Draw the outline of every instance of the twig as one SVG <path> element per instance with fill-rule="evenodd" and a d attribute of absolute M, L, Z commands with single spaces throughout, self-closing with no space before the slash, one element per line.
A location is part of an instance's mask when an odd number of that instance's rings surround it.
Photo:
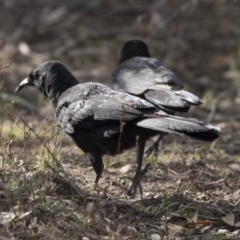
<path fill-rule="evenodd" d="M 63 176 L 63 177 L 79 195 L 80 197 L 85 198 L 87 195 L 87 193 L 78 187 L 75 182 L 70 179 L 68 175 L 65 171 L 63 167 L 62 166 L 55 157 L 54 155 L 46 145 L 41 139 L 37 133 L 24 121 L 20 115 L 16 113 L 16 114 L 27 128 L 32 132 L 43 145 L 51 156 L 59 170 L 62 172 Z M 50 168 L 55 172 L 53 168 L 49 165 Z"/>
<path fill-rule="evenodd" d="M 97 196 L 96 197 L 94 196 L 89 196 L 85 199 L 89 200 L 104 201 L 105 201 L 106 205 L 110 205 L 125 206 L 133 205 L 134 204 L 143 201 L 140 199 L 113 199 L 115 200 L 102 199 Z"/>
<path fill-rule="evenodd" d="M 120 122 L 120 131 L 118 143 L 117 150 L 117 154 L 120 154 L 121 150 L 121 145 L 122 135 L 123 129 L 126 123 L 124 121 L 124 114 L 125 110 L 123 106 L 122 105 L 123 111 L 121 113 L 119 118 Z"/>

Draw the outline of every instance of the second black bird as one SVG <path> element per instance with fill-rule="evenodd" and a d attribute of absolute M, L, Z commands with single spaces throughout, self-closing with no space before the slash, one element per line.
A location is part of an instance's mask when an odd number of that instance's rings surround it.
<path fill-rule="evenodd" d="M 113 72 L 109 82 L 110 87 L 115 90 L 128 93 L 146 100 L 151 103 L 159 109 L 172 114 L 176 111 L 180 112 L 184 112 L 188 111 L 191 105 L 198 105 L 202 103 L 200 99 L 192 93 L 182 90 L 183 86 L 182 82 L 178 79 L 172 71 L 165 67 L 157 60 L 151 57 L 148 47 L 142 40 L 130 40 L 124 44 L 121 53 L 119 64 L 116 70 Z M 155 138 L 153 143 L 145 152 L 145 156 L 148 156 L 153 150 L 156 158 L 158 154 L 158 144 L 165 134 L 161 134 Z"/>

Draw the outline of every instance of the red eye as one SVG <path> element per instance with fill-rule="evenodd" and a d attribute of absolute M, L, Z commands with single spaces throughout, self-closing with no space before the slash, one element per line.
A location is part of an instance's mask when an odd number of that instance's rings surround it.
<path fill-rule="evenodd" d="M 37 79 L 37 75 L 32 75 L 32 77 L 35 81 Z"/>

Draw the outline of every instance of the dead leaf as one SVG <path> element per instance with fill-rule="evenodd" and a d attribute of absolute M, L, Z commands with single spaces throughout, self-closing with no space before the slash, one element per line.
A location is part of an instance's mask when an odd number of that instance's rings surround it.
<path fill-rule="evenodd" d="M 38 234 L 41 234 L 49 238 L 50 239 L 58 239 L 63 236 L 62 235 L 61 233 L 56 227 L 52 226 L 38 226 Z"/>
<path fill-rule="evenodd" d="M 16 217 L 16 219 L 21 220 L 19 219 L 25 218 L 25 217 L 30 215 L 32 212 L 33 211 L 28 211 L 30 212 L 26 212 L 21 214 Z"/>
<path fill-rule="evenodd" d="M 117 228 L 116 235 L 120 235 L 122 233 L 120 232 L 124 232 L 122 231 L 126 228 L 125 227 L 123 224 L 119 224 Z"/>
<path fill-rule="evenodd" d="M 168 222 L 167 226 L 169 230 L 169 232 L 174 233 L 174 234 L 181 231 L 183 228 L 182 226 L 169 223 Z"/>
<path fill-rule="evenodd" d="M 151 237 L 152 240 L 160 240 L 161 238 L 159 234 L 152 234 Z"/>
<path fill-rule="evenodd" d="M 235 237 L 239 236 L 240 232 L 240 230 L 237 230 L 228 235 L 232 236 L 230 237 Z"/>
<path fill-rule="evenodd" d="M 240 221 L 236 223 L 235 222 L 235 227 L 240 227 Z"/>
<path fill-rule="evenodd" d="M 75 211 L 79 209 L 79 205 L 74 202 L 71 200 L 65 199 L 67 200 L 62 200 L 65 202 L 70 206 L 68 207 Z"/>
<path fill-rule="evenodd" d="M 222 220 L 226 223 L 231 226 L 234 226 L 235 216 L 232 212 L 229 212 L 226 216 L 222 217 Z"/>
<path fill-rule="evenodd" d="M 131 226 L 127 226 L 127 229 L 131 231 L 136 233 L 137 232 L 136 228 Z"/>
<path fill-rule="evenodd" d="M 223 234 L 230 232 L 226 229 L 220 229 L 219 228 L 218 233 Z"/>
<path fill-rule="evenodd" d="M 16 215 L 14 213 L 10 212 L 1 212 L 0 215 L 0 224 L 4 224 L 3 225 L 7 224 L 12 221 L 15 217 Z"/>
<path fill-rule="evenodd" d="M 198 211 L 196 211 L 196 212 L 192 218 L 191 219 L 193 222 L 197 222 L 198 218 Z"/>
<path fill-rule="evenodd" d="M 210 226 L 207 226 L 203 228 L 202 228 L 200 232 L 202 233 L 206 233 L 207 231 L 212 225 L 208 225 Z"/>
<path fill-rule="evenodd" d="M 119 171 L 120 171 L 120 173 L 124 174 L 128 172 L 132 169 L 133 166 L 130 164 L 128 164 L 126 165 L 122 167 L 121 167 Z"/>

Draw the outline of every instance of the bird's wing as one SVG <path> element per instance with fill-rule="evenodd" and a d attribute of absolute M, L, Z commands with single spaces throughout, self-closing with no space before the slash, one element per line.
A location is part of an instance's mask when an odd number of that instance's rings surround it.
<path fill-rule="evenodd" d="M 132 96 L 128 94 L 114 91 L 104 85 L 96 83 L 86 83 L 84 84 L 80 84 L 73 87 L 66 91 L 60 98 L 55 113 L 57 119 L 63 130 L 68 133 L 73 133 L 75 128 L 93 128 L 95 124 L 105 121 L 131 121 L 141 117 L 146 113 L 153 112 L 155 109 L 153 105 L 144 100 L 137 97 Z"/>
<path fill-rule="evenodd" d="M 190 107 L 190 105 L 200 105 L 202 102 L 197 96 L 189 92 L 182 90 L 176 91 L 172 90 L 160 89 L 153 88 L 152 90 L 150 89 L 146 92 L 144 94 L 144 98 L 150 102 L 157 106 L 161 109 L 162 108 L 166 110 L 175 111 L 179 111 L 183 112 L 188 110 Z"/>
<path fill-rule="evenodd" d="M 144 93 L 144 98 L 158 107 L 158 108 L 171 111 L 178 111 L 183 112 L 188 111 L 189 107 L 190 109 L 190 104 L 189 104 L 185 101 L 180 98 L 182 97 L 177 96 L 175 92 L 176 91 L 161 89 L 157 89 L 159 90 L 150 90 Z"/>
<path fill-rule="evenodd" d="M 173 72 L 161 65 L 156 59 L 144 57 L 134 57 L 120 64 L 118 68 L 113 73 L 110 79 L 109 84 L 111 88 L 117 90 L 130 93 L 130 94 L 139 95 L 143 93 L 153 86 L 157 88 L 180 89 L 183 87 L 181 81 L 175 76 Z"/>

